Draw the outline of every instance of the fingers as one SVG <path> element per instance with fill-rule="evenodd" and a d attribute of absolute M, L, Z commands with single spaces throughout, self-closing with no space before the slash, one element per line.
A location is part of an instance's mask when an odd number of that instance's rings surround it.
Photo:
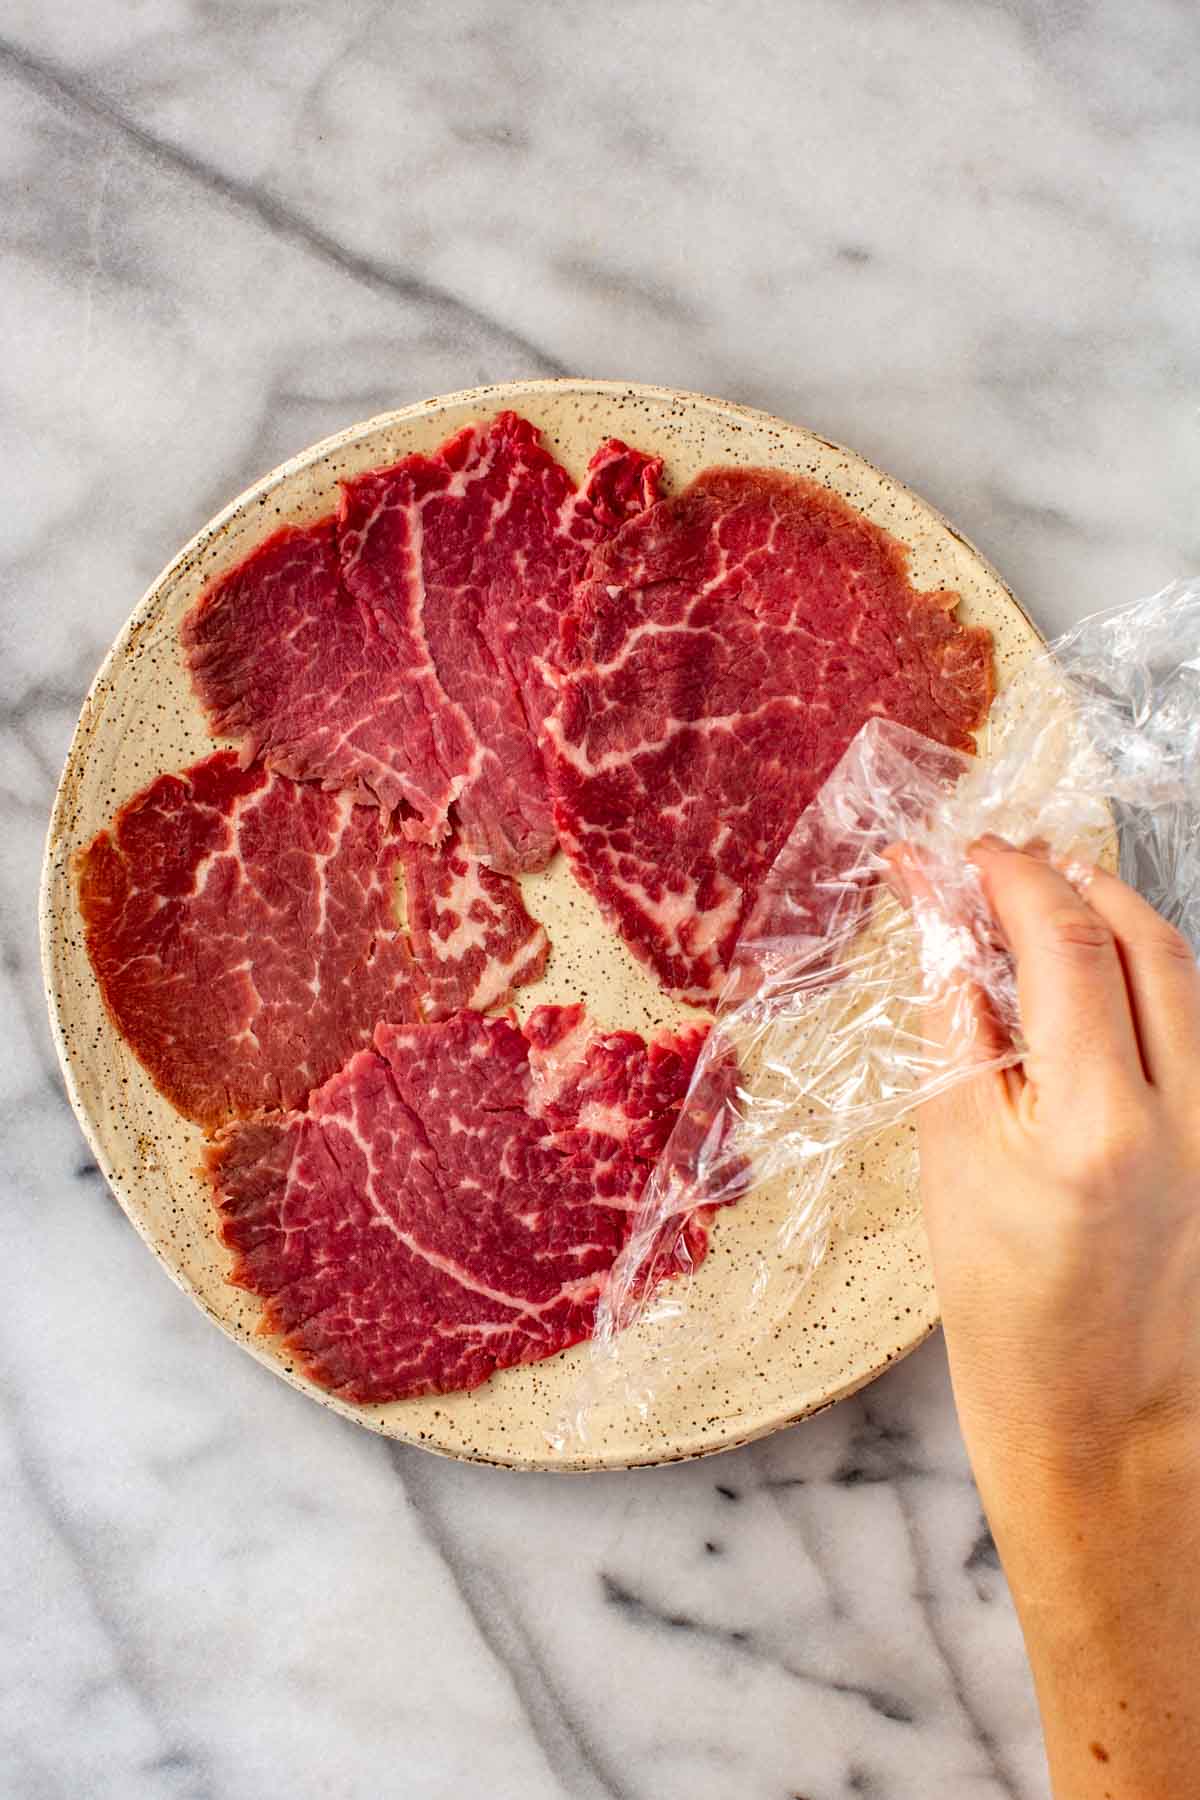
<path fill-rule="evenodd" d="M 1145 1076 L 1124 969 L 1112 927 L 1046 860 L 1018 851 L 996 839 L 984 838 L 970 848 L 987 897 L 1016 961 L 1019 1002 L 1027 1045 L 1026 1072 L 1040 1094 L 1068 1109 L 1082 1096 L 1112 1090 L 1117 1083 L 1145 1084 Z"/>
<path fill-rule="evenodd" d="M 1022 1014 L 1030 1052 L 1029 1071 L 1043 1091 L 1056 1084 L 1064 1100 L 1088 1084 L 1146 1080 L 1165 1088 L 1192 1083 L 1200 1057 L 1200 968 L 1189 944 L 1132 889 L 1102 869 L 1087 870 L 1086 883 L 1073 884 L 1043 856 L 1021 853 L 997 839 L 983 839 L 972 849 L 988 898 L 1016 957 Z M 953 980 L 926 1014 L 926 1034 L 950 1065 L 985 1064 L 1004 1047 L 985 994 L 964 979 Z M 945 913 L 945 906 L 920 857 L 910 846 L 895 845 L 885 854 L 895 883 L 919 914 L 923 907 Z"/>
<path fill-rule="evenodd" d="M 1200 1060 L 1200 968 L 1189 945 L 1137 892 L 1104 870 L 1088 869 L 1085 891 L 1086 902 L 1113 932 L 1123 967 L 1143 1063 L 1150 1081 L 1165 1088 L 1187 1083 L 1194 1091 Z"/>
<path fill-rule="evenodd" d="M 923 1010 L 923 1031 L 935 1053 L 937 1068 L 984 1065 L 1003 1052 L 1007 1043 L 984 992 L 959 969 L 950 968 L 945 985 Z M 910 906 L 919 926 L 923 916 L 935 915 L 943 929 L 947 919 L 947 903 L 919 852 L 909 844 L 897 843 L 883 852 L 891 883 Z"/>
<path fill-rule="evenodd" d="M 937 1062 L 950 1067 L 966 1068 L 987 1065 L 1008 1048 L 987 997 L 975 983 L 962 976 L 952 979 L 940 995 L 926 1007 L 923 1020 L 925 1035 L 938 1053 Z"/>

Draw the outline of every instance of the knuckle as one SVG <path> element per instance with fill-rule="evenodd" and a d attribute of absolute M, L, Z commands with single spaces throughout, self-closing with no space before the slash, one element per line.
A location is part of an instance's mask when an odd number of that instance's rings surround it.
<path fill-rule="evenodd" d="M 1107 925 L 1097 916 L 1076 908 L 1063 908 L 1051 914 L 1047 921 L 1047 933 L 1051 948 L 1071 956 L 1078 951 L 1093 954 L 1103 953 L 1113 946 L 1113 934 Z"/>
<path fill-rule="evenodd" d="M 1177 929 L 1163 920 L 1147 939 L 1147 946 L 1155 953 L 1169 960 L 1189 964 L 1195 960 L 1195 954 L 1187 938 Z"/>

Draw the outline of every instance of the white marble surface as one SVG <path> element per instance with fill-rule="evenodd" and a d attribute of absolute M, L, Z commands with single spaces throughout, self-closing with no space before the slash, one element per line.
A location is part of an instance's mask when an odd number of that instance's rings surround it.
<path fill-rule="evenodd" d="M 1048 629 L 1200 562 L 1199 17 L 1183 0 L 908 0 L 659 0 L 252 4 L 244 0 L 7 0 L 0 24 L 0 160 L 3 172 L 3 737 L 1 1098 L 3 1125 L 0 1791 L 25 1799 L 272 1800 L 274 1796 L 667 1800 L 980 1800 L 1045 1792 L 1035 1715 L 1015 1623 L 965 1466 L 936 1341 L 860 1399 L 768 1443 L 704 1464 L 626 1477 L 537 1479 L 449 1465 L 342 1426 L 240 1355 L 167 1283 L 103 1189 L 66 1107 L 49 1044 L 36 965 L 33 898 L 50 795 L 84 689 L 123 616 L 170 552 L 237 488 L 297 447 L 372 411 L 487 379 L 568 371 L 659 380 L 761 404 L 851 443 L 925 492 L 989 553 Z"/>

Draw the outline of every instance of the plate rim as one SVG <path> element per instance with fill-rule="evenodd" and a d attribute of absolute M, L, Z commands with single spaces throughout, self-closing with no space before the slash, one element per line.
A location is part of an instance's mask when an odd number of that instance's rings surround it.
<path fill-rule="evenodd" d="M 625 1471 L 697 1460 L 740 1447 L 815 1416 L 856 1393 L 921 1346 L 941 1323 L 936 1301 L 913 1318 L 910 1338 L 852 1374 L 833 1391 L 792 1411 L 734 1421 L 728 1434 L 667 1452 L 555 1455 L 503 1458 L 469 1447 L 456 1449 L 392 1428 L 368 1409 L 349 1404 L 287 1368 L 252 1337 L 244 1336 L 212 1309 L 182 1269 L 172 1264 L 111 1168 L 80 1094 L 58 1001 L 54 966 L 56 918 L 53 889 L 65 855 L 62 847 L 77 755 L 112 672 L 145 622 L 144 617 L 163 587 L 206 549 L 237 514 L 284 481 L 370 433 L 459 405 L 494 411 L 525 396 L 570 391 L 696 405 L 762 427 L 775 427 L 841 455 L 887 484 L 970 554 L 1044 648 L 1044 635 L 1002 575 L 976 545 L 924 496 L 853 448 L 775 413 L 696 390 L 614 378 L 561 376 L 491 383 L 432 396 L 358 420 L 298 451 L 255 479 L 201 526 L 151 580 L 112 641 L 85 693 L 57 784 L 45 836 L 38 895 L 40 965 L 52 1039 L 71 1108 L 89 1148 L 121 1210 L 169 1278 L 232 1343 L 311 1400 L 379 1436 L 453 1460 L 527 1473 L 580 1474 Z"/>

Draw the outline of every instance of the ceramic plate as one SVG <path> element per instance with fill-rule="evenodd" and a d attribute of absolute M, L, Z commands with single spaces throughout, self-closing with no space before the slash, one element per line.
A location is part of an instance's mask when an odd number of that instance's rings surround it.
<path fill-rule="evenodd" d="M 685 1458 L 730 1447 L 805 1416 L 856 1389 L 915 1346 L 936 1323 L 935 1300 L 912 1186 L 912 1136 L 907 1127 L 870 1146 L 856 1172 L 852 1211 L 819 1272 L 769 1343 L 737 1353 L 736 1278 L 775 1232 L 759 1195 L 720 1216 L 692 1297 L 728 1333 L 729 1355 L 661 1395 L 648 1416 L 615 1401 L 597 1412 L 586 1448 L 555 1456 L 546 1435 L 575 1393 L 587 1347 L 501 1373 L 474 1392 L 372 1407 L 349 1406 L 308 1383 L 275 1341 L 257 1335 L 258 1303 L 224 1282 L 228 1262 L 206 1186 L 196 1174 L 203 1137 L 154 1090 L 107 1018 L 85 953 L 71 858 L 129 797 L 158 775 L 200 758 L 213 748 L 181 661 L 177 625 L 204 586 L 282 522 L 309 523 L 334 509 L 337 479 L 434 447 L 466 422 L 511 407 L 528 417 L 577 479 L 598 441 L 613 434 L 665 458 L 668 488 L 677 488 L 712 463 L 759 465 L 803 474 L 839 493 L 910 547 L 915 585 L 958 590 L 963 620 L 992 630 L 1001 685 L 1039 647 L 1038 635 L 994 570 L 929 505 L 848 450 L 768 415 L 701 395 L 613 382 L 565 380 L 507 384 L 440 397 L 358 424 L 291 459 L 234 501 L 175 558 L 139 604 L 110 652 L 84 705 L 51 818 L 42 897 L 43 956 L 51 1018 L 73 1105 L 105 1176 L 134 1224 L 180 1286 L 238 1343 L 312 1398 L 377 1431 L 459 1457 L 524 1468 L 615 1468 Z M 525 880 L 527 903 L 549 931 L 555 950 L 545 980 L 521 992 L 519 1009 L 586 996 L 601 1025 L 650 1031 L 685 1016 L 604 926 L 559 857 L 550 871 Z"/>

